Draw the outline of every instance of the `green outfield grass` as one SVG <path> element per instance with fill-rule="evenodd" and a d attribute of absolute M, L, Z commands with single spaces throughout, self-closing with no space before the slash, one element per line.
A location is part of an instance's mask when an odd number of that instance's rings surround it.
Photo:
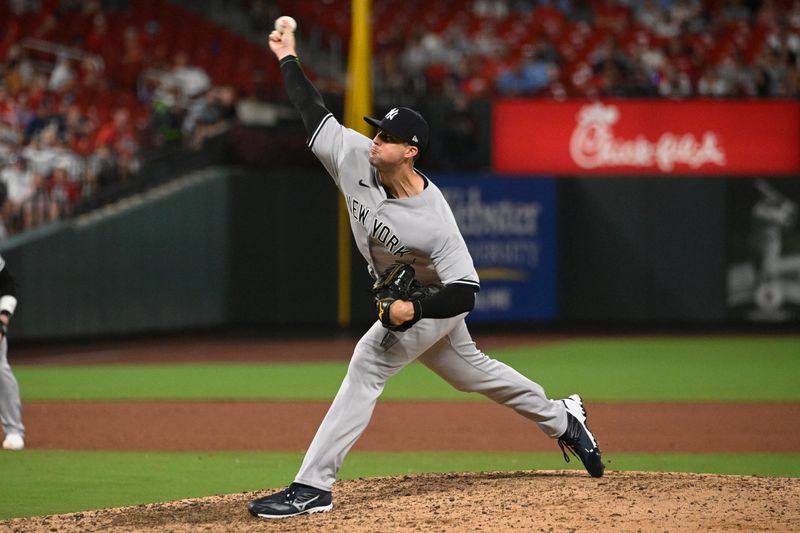
<path fill-rule="evenodd" d="M 659 338 L 610 340 L 580 340 L 496 351 L 490 354 L 544 385 L 551 398 L 577 392 L 594 401 L 800 401 L 800 389 L 796 383 L 800 370 L 800 337 Z M 27 450 L 20 452 L 0 452 L 0 518 L 67 512 L 282 486 L 292 478 L 301 461 L 301 453 L 175 453 L 95 452 Z M 303 363 L 299 364 L 203 364 L 122 366 L 14 366 L 24 400 L 145 400 L 172 399 L 195 400 L 331 400 L 346 371 L 346 363 Z M 351 453 L 341 473 L 342 479 L 419 472 L 551 469 L 576 468 L 576 460 L 566 465 L 556 449 L 551 453 L 387 453 Z M 677 471 L 800 477 L 800 454 L 607 454 L 605 458 L 611 470 Z M 481 396 L 460 394 L 420 364 L 411 365 L 389 382 L 383 400 L 426 400 L 481 401 Z"/>
<path fill-rule="evenodd" d="M 577 392 L 594 401 L 800 401 L 796 378 L 800 373 L 800 337 L 726 338 L 698 339 L 661 338 L 626 340 L 580 340 L 523 348 L 498 350 L 489 355 L 506 362 L 544 386 L 552 398 Z M 14 368 L 26 400 L 196 399 L 328 400 L 334 396 L 346 371 L 346 363 L 160 365 L 80 366 L 47 367 L 19 365 Z M 414 363 L 390 380 L 383 396 L 383 400 L 482 400 L 482 396 L 459 393 L 420 364 Z"/>
<path fill-rule="evenodd" d="M 301 453 L 217 452 L 213 453 L 48 451 L 27 450 L 22 452 L 0 454 L 0 471 L 4 480 L 0 485 L 0 519 L 70 512 L 280 487 L 291 481 L 302 459 Z M 340 479 L 425 472 L 580 469 L 574 460 L 567 465 L 555 449 L 553 453 L 419 452 L 388 453 L 376 452 L 355 452 L 349 455 L 341 472 Z M 609 454 L 606 458 L 610 470 L 679 471 L 751 475 L 800 477 L 800 454 Z"/>

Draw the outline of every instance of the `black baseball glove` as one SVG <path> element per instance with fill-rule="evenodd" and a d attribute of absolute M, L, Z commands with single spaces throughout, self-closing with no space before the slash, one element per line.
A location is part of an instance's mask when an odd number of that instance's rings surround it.
<path fill-rule="evenodd" d="M 372 290 L 375 300 L 378 318 L 385 327 L 393 331 L 404 331 L 410 328 L 417 321 L 411 320 L 399 325 L 392 324 L 389 309 L 394 300 L 416 301 L 423 300 L 437 291 L 437 287 L 432 285 L 423 285 L 416 280 L 414 268 L 408 264 L 396 262 L 385 269 L 374 283 Z"/>

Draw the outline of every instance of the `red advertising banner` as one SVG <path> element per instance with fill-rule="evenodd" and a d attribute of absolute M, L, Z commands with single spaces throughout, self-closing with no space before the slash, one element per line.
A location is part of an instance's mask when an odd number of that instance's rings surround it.
<path fill-rule="evenodd" d="M 800 174 L 800 101 L 722 101 L 718 100 L 672 101 L 609 100 L 600 102 L 580 101 L 559 102 L 527 100 L 503 100 L 495 103 L 493 113 L 493 169 L 500 174 L 634 175 L 775 175 Z"/>

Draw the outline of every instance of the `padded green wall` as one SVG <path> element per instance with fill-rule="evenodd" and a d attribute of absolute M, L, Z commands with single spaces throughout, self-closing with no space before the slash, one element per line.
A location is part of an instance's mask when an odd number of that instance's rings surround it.
<path fill-rule="evenodd" d="M 210 176 L 184 181 L 152 191 L 145 196 L 51 228 L 47 232 L 26 236 L 27 241 L 5 243 L 3 254 L 17 280 L 19 305 L 10 334 L 17 338 L 56 338 L 119 334 L 145 330 L 169 330 L 207 324 L 220 324 L 226 316 L 227 270 L 227 184 L 224 176 Z"/>
<path fill-rule="evenodd" d="M 321 170 L 255 172 L 234 168 L 204 170 L 87 216 L 47 226 L 0 243 L 0 249 L 17 281 L 19 305 L 10 333 L 16 340 L 57 339 L 108 336 L 232 326 L 262 329 L 336 324 L 336 238 L 337 190 Z"/>

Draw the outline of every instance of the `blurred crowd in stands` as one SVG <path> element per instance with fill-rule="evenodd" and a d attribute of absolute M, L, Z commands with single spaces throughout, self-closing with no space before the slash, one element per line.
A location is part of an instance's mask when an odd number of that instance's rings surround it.
<path fill-rule="evenodd" d="M 480 141 L 476 136 L 489 99 L 507 96 L 554 98 L 636 97 L 797 98 L 800 94 L 800 0 L 442 0 L 373 0 L 375 112 L 398 104 L 430 109 L 439 144 L 425 164 L 452 171 L 478 170 L 481 163 L 470 159 Z M 265 46 L 197 14 L 202 2 L 190 9 L 164 0 L 0 0 L 0 195 L 3 199 L 0 237 L 70 215 L 100 191 L 132 180 L 144 163 L 169 149 L 195 150 L 236 123 L 236 105 L 243 97 L 279 104 L 287 103 L 276 63 Z M 266 36 L 278 14 L 293 14 L 300 22 L 301 42 L 344 55 L 350 32 L 350 0 L 211 0 L 227 9 L 243 11 L 255 32 Z M 339 113 L 345 74 L 320 61 L 305 67 Z"/>
<path fill-rule="evenodd" d="M 90 201 L 99 191 L 127 184 L 136 174 L 145 158 L 171 148 L 201 148 L 204 139 L 226 129 L 235 117 L 237 89 L 221 81 L 230 73 L 219 72 L 220 83 L 215 83 L 203 67 L 191 63 L 187 51 L 198 44 L 192 40 L 178 44 L 168 27 L 180 28 L 195 21 L 189 13 L 165 2 L 40 0 L 0 1 L 0 195 L 3 199 L 1 237 L 70 215 Z M 174 24 L 179 17 L 185 17 L 183 24 Z"/>
<path fill-rule="evenodd" d="M 471 97 L 483 96 L 604 97 L 797 97 L 800 93 L 800 0 L 689 0 L 473 0 L 471 10 L 450 16 L 441 3 L 431 3 L 431 12 L 423 17 L 430 24 L 414 26 L 410 33 L 396 33 L 390 28 L 378 32 L 382 74 L 379 78 L 387 89 L 401 92 L 418 87 L 427 92 L 439 90 L 464 93 Z"/>

